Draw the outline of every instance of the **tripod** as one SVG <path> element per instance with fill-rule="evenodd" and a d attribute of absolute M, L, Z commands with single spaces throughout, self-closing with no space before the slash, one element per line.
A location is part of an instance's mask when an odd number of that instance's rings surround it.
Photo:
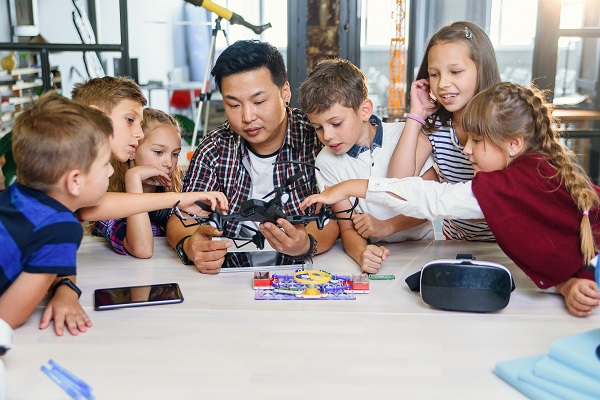
<path fill-rule="evenodd" d="M 218 32 L 222 32 L 228 47 L 229 45 L 229 39 L 226 32 L 222 29 L 221 24 L 222 17 L 220 15 L 215 21 L 215 25 L 212 30 L 210 48 L 205 70 L 203 82 L 199 96 L 199 102 L 195 120 L 193 135 L 192 136 L 191 147 L 192 151 L 196 146 L 197 134 L 200 123 L 200 117 L 205 101 L 206 103 L 203 134 L 207 134 L 208 124 L 208 119 L 210 107 L 210 102 L 212 91 L 209 78 L 212 67 L 215 60 L 216 40 Z"/>

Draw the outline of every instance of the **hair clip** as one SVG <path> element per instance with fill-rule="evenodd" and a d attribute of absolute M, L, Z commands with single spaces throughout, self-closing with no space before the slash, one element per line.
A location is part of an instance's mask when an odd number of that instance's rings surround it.
<path fill-rule="evenodd" d="M 464 28 L 465 33 L 465 37 L 470 40 L 472 39 L 472 34 L 468 27 L 466 25 Z"/>

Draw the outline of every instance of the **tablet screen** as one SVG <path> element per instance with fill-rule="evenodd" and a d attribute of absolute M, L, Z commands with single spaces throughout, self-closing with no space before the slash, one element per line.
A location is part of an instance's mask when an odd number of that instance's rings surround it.
<path fill-rule="evenodd" d="M 297 268 L 302 266 L 303 262 L 278 252 L 276 251 L 269 250 L 265 251 L 237 252 L 231 252 L 227 253 L 225 260 L 221 268 L 221 272 L 229 272 L 256 270 L 267 270 L 291 268 Z"/>
<path fill-rule="evenodd" d="M 120 308 L 146 306 L 164 304 L 179 303 L 184 301 L 178 283 L 161 284 L 121 287 L 96 289 L 94 292 L 94 306 L 95 310 L 106 310 Z"/>

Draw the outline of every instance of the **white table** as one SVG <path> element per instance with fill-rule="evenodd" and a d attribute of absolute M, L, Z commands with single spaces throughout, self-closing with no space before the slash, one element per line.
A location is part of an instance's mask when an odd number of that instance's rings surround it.
<path fill-rule="evenodd" d="M 380 273 L 396 275 L 395 281 L 371 281 L 371 292 L 351 301 L 255 301 L 251 272 L 225 273 L 215 276 L 202 275 L 192 266 L 183 266 L 163 238 L 156 239 L 155 254 L 149 261 L 114 254 L 101 239 L 85 238 L 79 253 L 78 285 L 83 289 L 82 303 L 95 325 L 84 335 L 56 337 L 52 330 L 39 331 L 41 307 L 16 334 L 16 345 L 3 359 L 7 369 L 8 399 L 67 399 L 67 395 L 39 370 L 51 358 L 92 385 L 97 399 L 380 399 L 403 398 L 426 399 L 521 399 L 521 394 L 493 374 L 494 363 L 502 360 L 545 353 L 555 339 L 600 327 L 600 313 L 581 319 L 568 315 L 560 295 L 537 293 L 532 283 L 506 258 L 495 244 L 453 241 L 409 242 L 391 245 L 392 254 Z M 478 259 L 502 263 L 513 271 L 517 287 L 507 308 L 494 314 L 457 313 L 431 309 L 406 287 L 404 278 L 434 258 L 454 258 L 457 253 L 473 253 Z M 93 310 L 92 295 L 94 288 L 167 282 L 179 282 L 185 299 L 181 304 L 97 312 Z M 315 267 L 339 274 L 357 273 L 359 269 L 338 244 L 328 252 L 315 258 Z"/>

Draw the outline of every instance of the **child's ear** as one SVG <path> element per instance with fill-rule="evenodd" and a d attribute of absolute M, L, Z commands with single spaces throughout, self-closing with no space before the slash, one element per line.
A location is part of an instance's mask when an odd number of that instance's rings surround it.
<path fill-rule="evenodd" d="M 373 109 L 374 107 L 372 101 L 368 98 L 364 100 L 360 107 L 360 113 L 363 121 L 368 121 L 371 116 L 373 113 Z"/>
<path fill-rule="evenodd" d="M 65 184 L 67 192 L 71 195 L 76 197 L 80 195 L 82 191 L 82 185 L 83 175 L 80 170 L 76 169 L 68 171 L 65 177 Z"/>
<path fill-rule="evenodd" d="M 509 145 L 509 151 L 513 152 L 516 155 L 520 154 L 524 149 L 525 145 L 524 135 L 518 135 L 510 140 Z"/>

